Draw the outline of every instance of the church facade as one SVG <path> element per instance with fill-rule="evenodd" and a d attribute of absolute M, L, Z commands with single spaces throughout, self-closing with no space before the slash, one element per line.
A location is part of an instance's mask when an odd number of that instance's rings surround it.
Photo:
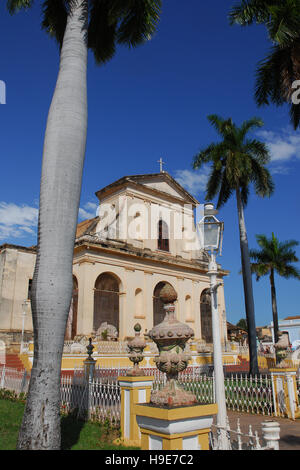
<path fill-rule="evenodd" d="M 78 224 L 74 249 L 73 272 L 73 295 L 66 332 L 66 339 L 73 339 L 77 336 L 96 334 L 104 323 L 114 327 L 118 339 L 123 340 L 133 336 L 134 324 L 140 323 L 144 334 L 164 319 L 164 313 L 159 294 L 165 283 L 170 283 L 177 292 L 176 313 L 179 320 L 188 324 L 195 331 L 195 338 L 212 344 L 211 304 L 207 255 L 200 248 L 196 234 L 195 213 L 200 203 L 166 172 L 152 174 L 126 176 L 98 191 L 99 209 L 96 217 Z M 7 341 L 15 340 L 22 330 L 30 337 L 32 330 L 30 303 L 30 292 L 36 254 L 34 247 L 29 248 L 5 244 L 0 247 L 0 339 Z M 226 314 L 223 278 L 229 273 L 218 265 L 218 279 L 221 285 L 218 291 L 218 303 L 222 341 L 226 342 Z"/>

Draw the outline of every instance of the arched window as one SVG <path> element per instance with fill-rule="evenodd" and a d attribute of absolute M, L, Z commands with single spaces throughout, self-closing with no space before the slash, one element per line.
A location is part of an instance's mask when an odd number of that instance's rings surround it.
<path fill-rule="evenodd" d="M 192 300 L 190 295 L 187 295 L 185 298 L 185 320 L 188 321 L 192 320 Z"/>
<path fill-rule="evenodd" d="M 211 298 L 210 290 L 206 289 L 201 293 L 200 304 L 201 326 L 201 331 L 202 339 L 206 341 L 206 343 L 211 343 L 213 342 L 212 331 L 212 321 Z"/>
<path fill-rule="evenodd" d="M 144 312 L 143 311 L 143 293 L 142 289 L 138 288 L 135 292 L 135 318 L 139 318 L 143 316 Z"/>
<path fill-rule="evenodd" d="M 110 273 L 102 273 L 97 279 L 95 283 L 94 294 L 94 313 L 93 328 L 96 333 L 102 323 L 106 322 L 111 325 L 115 326 L 119 332 L 119 288 L 120 282 L 117 277 Z"/>
<path fill-rule="evenodd" d="M 169 231 L 168 226 L 166 222 L 162 220 L 159 220 L 158 227 L 158 249 L 164 251 L 169 251 Z"/>
<path fill-rule="evenodd" d="M 160 293 L 163 287 L 167 284 L 169 283 L 166 282 L 159 282 L 156 286 L 154 290 L 153 297 L 153 326 L 155 326 L 163 321 L 166 315 L 163 302 L 160 298 Z"/>

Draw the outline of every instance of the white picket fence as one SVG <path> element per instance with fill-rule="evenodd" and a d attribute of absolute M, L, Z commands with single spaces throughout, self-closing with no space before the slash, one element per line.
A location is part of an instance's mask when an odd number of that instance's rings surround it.
<path fill-rule="evenodd" d="M 222 428 L 225 432 L 226 446 L 226 450 L 279 450 L 280 432 L 280 427 L 279 423 L 270 420 L 262 423 L 260 433 L 256 430 L 253 432 L 251 424 L 249 426 L 248 433 L 241 432 L 240 419 L 237 419 L 236 429 L 234 430 L 230 428 L 229 422 L 227 419 L 227 425 L 225 429 L 213 424 L 210 434 L 210 448 L 213 450 L 223 450 L 222 445 L 221 434 Z"/>
<path fill-rule="evenodd" d="M 128 368 L 109 368 L 97 367 L 95 371 L 94 380 L 90 388 L 91 399 L 87 403 L 86 392 L 83 388 L 84 380 L 84 372 L 82 368 L 75 369 L 73 377 L 62 377 L 61 381 L 62 399 L 63 405 L 67 411 L 79 406 L 83 409 L 83 404 L 92 403 L 92 416 L 100 416 L 101 420 L 107 417 L 115 421 L 121 412 L 115 410 L 120 407 L 118 383 L 118 377 L 126 374 Z M 226 405 L 229 410 L 272 416 L 274 412 L 274 397 L 271 378 L 266 375 L 254 377 L 239 374 L 235 374 L 225 378 Z M 190 367 L 185 371 L 179 374 L 179 381 L 185 389 L 194 393 L 200 403 L 215 403 L 215 383 L 213 375 L 203 374 L 203 369 Z M 30 374 L 3 366 L 0 370 L 0 388 L 5 388 L 20 393 L 26 393 L 28 389 Z M 156 368 L 150 368 L 143 369 L 145 375 L 154 377 L 153 389 L 158 389 L 164 387 L 166 380 L 166 376 Z M 300 382 L 298 377 L 298 397 L 299 395 Z M 108 408 L 105 414 L 104 408 Z"/>
<path fill-rule="evenodd" d="M 121 403 L 121 393 L 117 378 L 125 374 L 128 368 L 121 368 L 117 369 L 96 367 L 94 379 L 86 382 L 83 369 L 77 368 L 72 376 L 61 378 L 61 412 L 68 414 L 74 411 L 78 417 L 103 422 L 107 421 L 111 424 L 116 426 L 120 425 Z M 226 396 L 228 409 L 272 415 L 272 400 L 270 379 L 266 376 L 253 378 L 240 375 L 236 375 L 225 379 Z M 229 424 L 225 430 L 228 438 L 229 448 L 233 450 L 255 450 L 278 449 L 279 425 L 270 421 L 263 424 L 260 439 L 257 430 L 254 434 L 250 425 L 248 433 L 242 433 L 238 420 L 236 430 L 230 429 Z M 200 373 L 204 370 L 200 368 L 189 368 L 180 374 L 179 381 L 187 390 L 193 391 L 201 403 L 215 403 L 214 386 L 214 377 Z M 27 392 L 30 378 L 30 374 L 3 366 L 0 370 L 0 388 L 12 390 L 18 394 Z M 153 389 L 161 388 L 165 383 L 166 379 L 165 374 L 154 368 L 145 368 L 144 373 L 148 376 L 154 375 Z M 210 437 L 211 450 L 219 449 L 219 436 L 221 432 L 221 427 L 213 425 Z"/>
<path fill-rule="evenodd" d="M 242 374 L 233 374 L 224 378 L 227 409 L 235 411 L 265 415 L 271 417 L 274 413 L 274 396 L 271 376 L 263 375 L 253 377 Z M 200 374 L 196 371 L 190 372 L 190 371 L 179 374 L 179 381 L 185 389 L 195 394 L 200 403 L 215 403 L 215 382 L 213 374 Z M 165 374 L 155 377 L 153 388 L 162 388 L 165 382 Z"/>
<path fill-rule="evenodd" d="M 30 374 L 27 373 L 27 371 L 19 371 L 16 369 L 7 367 L 4 365 L 0 367 L 0 389 L 5 389 L 13 391 L 17 394 L 23 393 L 27 393 L 30 379 Z"/>
<path fill-rule="evenodd" d="M 100 422 L 108 421 L 113 425 L 120 425 L 121 400 L 120 387 L 118 383 L 108 381 L 104 381 L 96 378 L 88 381 L 75 379 L 71 377 L 62 377 L 61 382 L 61 407 L 63 412 L 67 414 L 75 412 L 78 417 Z"/>

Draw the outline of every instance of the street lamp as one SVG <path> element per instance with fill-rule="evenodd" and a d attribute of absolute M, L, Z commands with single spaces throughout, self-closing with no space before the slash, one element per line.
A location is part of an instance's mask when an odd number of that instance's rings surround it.
<path fill-rule="evenodd" d="M 221 255 L 224 223 L 219 221 L 216 217 L 217 211 L 212 203 L 206 203 L 204 206 L 204 216 L 201 221 L 197 224 L 200 246 L 209 254 L 209 265 L 208 274 L 210 277 L 210 289 L 212 304 L 212 313 L 213 353 L 214 368 L 216 401 L 218 406 L 217 425 L 220 430 L 218 448 L 221 450 L 227 450 L 230 448 L 226 430 L 227 426 L 227 417 L 224 378 L 222 359 L 222 351 L 219 319 L 217 297 L 217 290 L 221 283 L 217 281 L 218 268 L 216 261 L 216 256 L 219 252 Z"/>

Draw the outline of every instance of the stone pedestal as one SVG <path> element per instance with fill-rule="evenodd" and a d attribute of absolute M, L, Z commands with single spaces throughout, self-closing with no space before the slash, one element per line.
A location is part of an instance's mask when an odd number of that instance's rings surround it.
<path fill-rule="evenodd" d="M 141 440 L 140 433 L 136 418 L 135 409 L 135 404 L 143 404 L 149 403 L 153 380 L 155 378 L 151 376 L 126 376 L 117 378 L 121 389 L 121 439 L 117 442 L 127 446 L 141 446 Z"/>
<path fill-rule="evenodd" d="M 95 374 L 95 370 L 96 362 L 95 360 L 91 358 L 92 359 L 87 359 L 83 362 L 84 366 L 84 372 L 86 381 L 93 380 Z"/>
<path fill-rule="evenodd" d="M 272 382 L 274 397 L 275 416 L 288 417 L 286 418 L 295 419 L 300 417 L 300 409 L 298 401 L 297 389 L 296 376 L 297 369 L 293 368 L 274 368 L 270 370 L 272 378 Z"/>
<path fill-rule="evenodd" d="M 168 408 L 164 407 L 158 407 L 152 404 L 138 404 L 134 406 L 134 412 L 141 434 L 141 444 L 142 450 L 209 450 L 209 434 L 214 417 L 217 413 L 217 404 L 203 405 L 197 405 Z"/>

